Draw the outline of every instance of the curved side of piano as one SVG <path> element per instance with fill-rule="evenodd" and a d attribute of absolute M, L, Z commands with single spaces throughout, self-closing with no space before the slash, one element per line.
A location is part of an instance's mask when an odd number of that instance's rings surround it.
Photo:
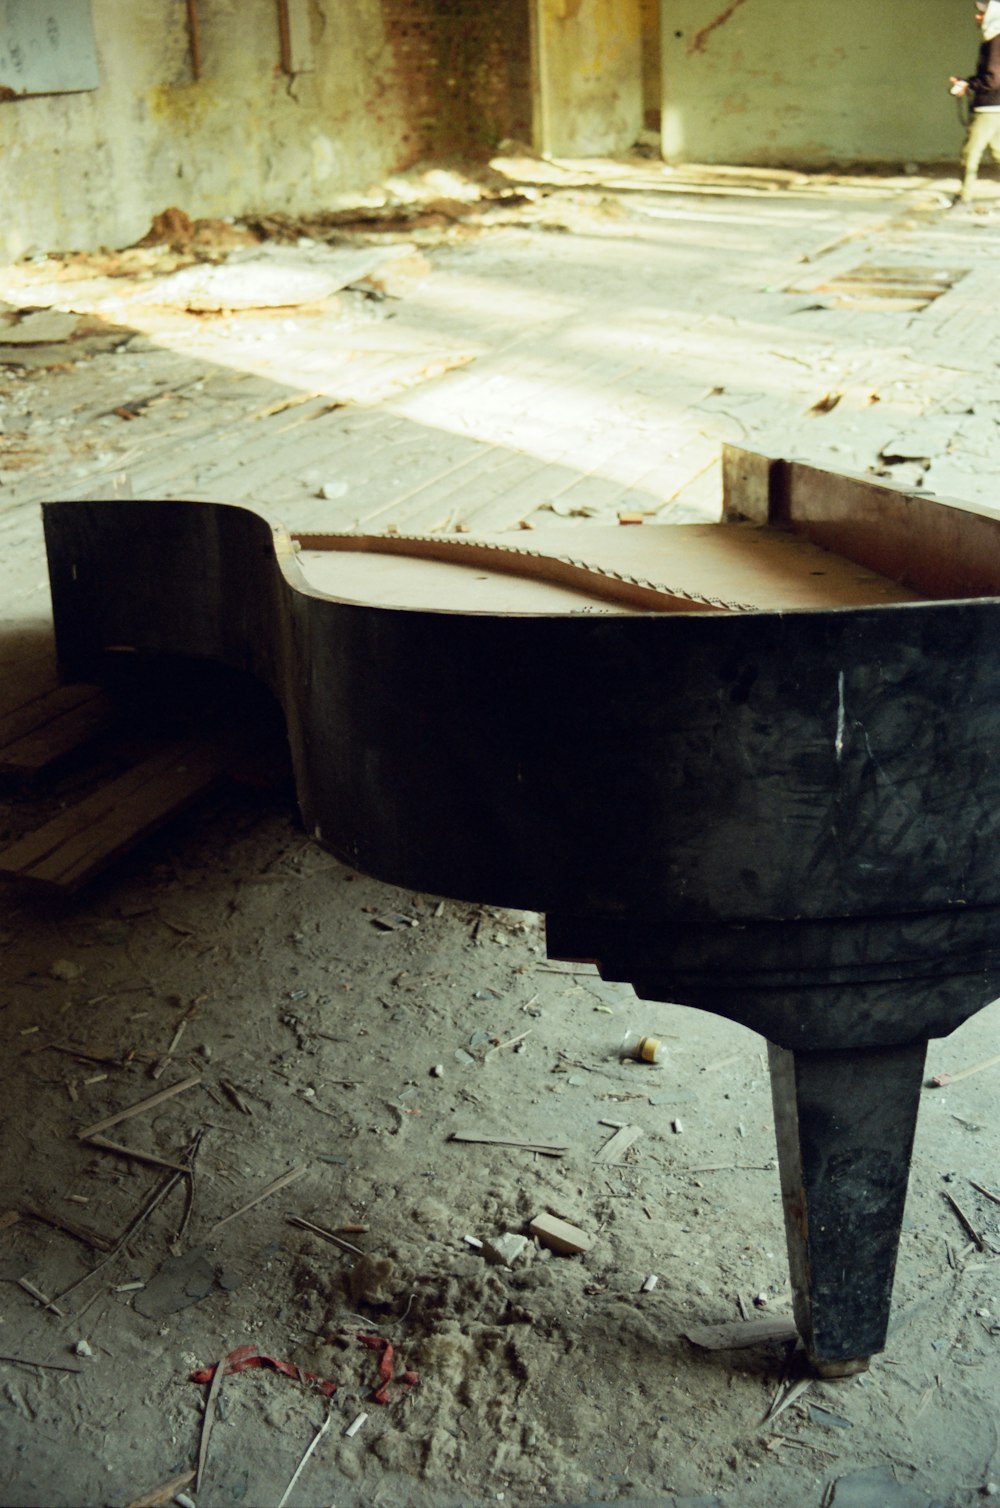
<path fill-rule="evenodd" d="M 274 693 L 284 710 L 305 827 L 350 865 L 407 888 L 549 913 L 551 953 L 599 959 L 607 976 L 643 982 L 648 998 L 676 999 L 736 1017 L 783 1045 L 914 1040 L 945 1032 L 1000 993 L 1000 640 L 996 601 L 980 599 L 802 611 L 705 611 L 518 615 L 417 610 L 338 600 L 308 585 L 291 537 L 243 507 L 206 503 L 88 501 L 46 504 L 45 524 L 59 656 L 68 672 L 95 676 L 109 647 L 207 658 L 253 674 Z"/>

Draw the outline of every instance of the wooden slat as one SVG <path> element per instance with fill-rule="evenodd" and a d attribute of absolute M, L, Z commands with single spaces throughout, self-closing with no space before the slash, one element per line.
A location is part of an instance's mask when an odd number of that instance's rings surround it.
<path fill-rule="evenodd" d="M 64 892 L 72 892 L 211 787 L 223 773 L 233 757 L 229 743 L 189 740 L 171 744 L 101 788 L 48 823 L 0 851 L 0 876 L 35 887 Z"/>
<path fill-rule="evenodd" d="M 16 708 L 0 719 L 0 773 L 34 774 L 88 742 L 109 723 L 113 704 L 101 688 L 83 682 L 56 688 Z"/>

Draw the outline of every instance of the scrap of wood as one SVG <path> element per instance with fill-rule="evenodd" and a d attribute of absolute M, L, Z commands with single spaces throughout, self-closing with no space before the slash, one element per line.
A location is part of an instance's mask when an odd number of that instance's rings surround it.
<path fill-rule="evenodd" d="M 100 1234 L 66 1219 L 25 1205 L 20 1213 L 26 1218 L 36 1220 L 68 1234 L 93 1249 L 108 1252 L 112 1247 L 112 1242 Z"/>
<path fill-rule="evenodd" d="M 949 1073 L 945 1072 L 934 1076 L 928 1081 L 928 1087 L 942 1087 L 955 1083 L 993 1067 L 1000 1065 L 1000 1055 L 997 1055 L 955 1073 Z"/>
<path fill-rule="evenodd" d="M 797 1339 L 798 1332 L 793 1320 L 778 1316 L 769 1316 L 710 1325 L 692 1326 L 681 1332 L 686 1339 L 701 1349 L 716 1351 L 744 1349 L 771 1342 L 784 1342 Z"/>
<path fill-rule="evenodd" d="M 61 1309 L 29 1280 L 25 1276 L 16 1280 L 19 1285 L 46 1309 L 50 1310 L 62 1318 L 66 1317 L 65 1312 Z"/>
<path fill-rule="evenodd" d="M 185 1472 L 156 1488 L 150 1490 L 128 1504 L 126 1508 L 168 1508 L 177 1494 L 194 1481 L 196 1473 L 193 1469 Z"/>
<path fill-rule="evenodd" d="M 151 1071 L 151 1076 L 154 1080 L 158 1080 L 170 1065 L 174 1053 L 186 1029 L 188 1018 L 195 1008 L 193 1005 L 179 1022 L 169 1046 Z"/>
<path fill-rule="evenodd" d="M 970 1179 L 971 1186 L 988 1199 L 995 1203 L 1000 1204 L 1000 1196 L 981 1185 Z"/>
<path fill-rule="evenodd" d="M 62 1364 L 36 1360 L 29 1358 L 10 1355 L 0 1355 L 0 1363 L 6 1363 L 29 1367 L 35 1367 L 47 1370 L 52 1370 L 75 1373 L 79 1373 L 86 1370 L 79 1366 L 68 1364 Z"/>
<path fill-rule="evenodd" d="M 628 1149 L 643 1133 L 642 1127 L 626 1124 L 619 1129 L 605 1144 L 596 1155 L 595 1162 L 602 1164 L 610 1164 L 619 1163 Z"/>
<path fill-rule="evenodd" d="M 154 1107 L 202 1082 L 202 1074 L 195 1074 L 164 1089 L 159 1091 L 126 1109 L 78 1131 L 79 1139 L 88 1139 L 123 1121 Z"/>
<path fill-rule="evenodd" d="M 213 1237 L 226 1225 L 296 1180 L 308 1171 L 308 1165 L 301 1165 L 272 1182 L 260 1194 L 219 1221 L 212 1227 L 208 1233 L 209 1238 Z"/>
<path fill-rule="evenodd" d="M 763 1421 L 766 1424 L 776 1418 L 807 1392 L 813 1386 L 814 1378 L 806 1378 L 791 1383 L 783 1393 L 780 1386 Z"/>
<path fill-rule="evenodd" d="M 471 1132 L 451 1131 L 449 1140 L 457 1142 L 518 1148 L 535 1152 L 554 1157 L 562 1157 L 569 1149 L 567 1144 L 550 1144 L 500 1137 L 493 1137 Z"/>
<path fill-rule="evenodd" d="M 153 1166 L 185 1174 L 190 1172 L 189 1166 L 170 1161 L 149 1153 L 114 1142 L 98 1134 L 92 1134 L 87 1139 L 91 1145 L 106 1151 Z"/>
<path fill-rule="evenodd" d="M 526 1039 L 533 1029 L 529 1029 L 516 1036 L 508 1040 L 497 1043 L 485 1052 L 484 1056 L 484 1060 L 502 1049 L 516 1045 Z"/>
<path fill-rule="evenodd" d="M 233 749 L 223 740 L 211 741 L 204 738 L 181 740 L 164 747 L 35 830 L 0 850 L 0 875 L 49 893 L 72 893 L 217 782 L 234 761 Z"/>
<path fill-rule="evenodd" d="M 89 1272 L 85 1273 L 59 1295 L 60 1299 L 66 1298 L 113 1261 L 155 1210 L 185 1176 L 185 1174 L 174 1172 L 169 1174 L 159 1188 L 153 1192 L 137 1215 L 133 1219 L 106 1256 L 101 1259 Z M 198 1146 L 196 1140 L 192 1147 Z"/>
<path fill-rule="evenodd" d="M 247 1115 L 253 1115 L 252 1108 L 243 1098 L 236 1086 L 226 1079 L 219 1079 L 219 1086 L 236 1107 L 243 1113 Z"/>
<path fill-rule="evenodd" d="M 952 1195 L 946 1191 L 942 1191 L 943 1196 L 953 1210 L 968 1235 L 980 1251 L 984 1250 L 986 1244 L 983 1236 L 976 1228 Z"/>
<path fill-rule="evenodd" d="M 203 1483 L 210 1439 L 216 1415 L 217 1403 L 220 1394 L 225 1371 L 226 1356 L 215 1367 L 204 1408 L 195 1483 L 195 1492 L 199 1491 Z"/>
<path fill-rule="evenodd" d="M 587 1251 L 593 1246 L 593 1238 L 581 1229 L 544 1211 L 534 1218 L 529 1226 L 529 1231 L 544 1245 L 565 1255 L 576 1255 Z"/>
<path fill-rule="evenodd" d="M 363 1250 L 334 1232 L 313 1223 L 301 1217 L 292 1215 L 286 1217 L 288 1223 L 308 1231 L 326 1240 L 341 1249 L 358 1256 L 365 1256 Z"/>

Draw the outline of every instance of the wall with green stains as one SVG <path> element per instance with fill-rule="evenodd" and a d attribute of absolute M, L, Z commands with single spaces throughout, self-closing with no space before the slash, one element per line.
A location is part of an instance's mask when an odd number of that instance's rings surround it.
<path fill-rule="evenodd" d="M 836 4 L 787 0 L 662 0 L 662 141 L 667 161 L 823 168 L 854 165 L 937 164 L 958 156 L 963 132 L 956 101 L 948 94 L 948 74 L 967 75 L 974 70 L 978 41 L 971 0 L 896 0 L 882 5 L 869 0 L 837 0 Z"/>

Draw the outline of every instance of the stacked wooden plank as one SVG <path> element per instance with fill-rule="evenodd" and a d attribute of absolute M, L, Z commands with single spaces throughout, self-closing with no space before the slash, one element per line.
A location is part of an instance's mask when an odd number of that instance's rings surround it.
<path fill-rule="evenodd" d="M 72 893 L 213 786 L 233 761 L 233 746 L 229 739 L 198 736 L 146 743 L 125 770 L 65 806 L 36 828 L 0 849 L 0 878 L 56 893 Z M 0 776 L 28 779 L 52 770 L 71 754 L 83 749 L 115 724 L 115 705 L 107 693 L 97 686 L 80 683 L 34 690 L 25 701 L 0 715 Z"/>

